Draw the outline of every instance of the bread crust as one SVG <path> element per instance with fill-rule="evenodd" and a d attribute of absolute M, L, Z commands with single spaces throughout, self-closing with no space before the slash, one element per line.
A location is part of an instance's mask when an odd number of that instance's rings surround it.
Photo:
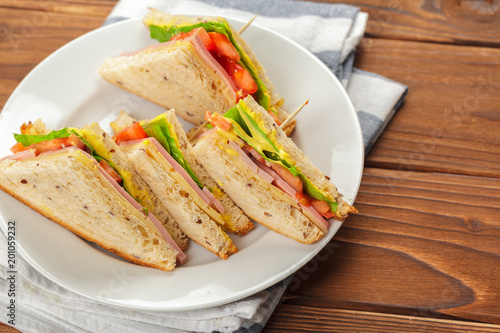
<path fill-rule="evenodd" d="M 177 115 L 194 124 L 203 124 L 206 110 L 222 112 L 230 108 L 236 101 L 232 98 L 226 85 L 205 62 L 200 59 L 194 47 L 190 42 L 186 41 L 157 47 L 145 50 L 133 55 L 106 59 L 99 69 L 101 76 L 108 81 L 128 91 L 153 102 L 167 109 L 175 108 Z"/>
<path fill-rule="evenodd" d="M 169 271 L 175 268 L 175 256 L 177 253 L 165 240 L 158 238 L 153 231 L 150 235 L 156 250 L 161 252 L 161 249 L 169 249 L 169 253 L 165 253 L 160 257 L 169 261 L 161 260 L 161 262 L 157 262 L 148 256 L 140 257 L 140 253 L 133 254 L 131 249 L 130 252 L 117 250 L 117 247 L 106 242 L 103 237 L 91 232 L 87 232 L 79 225 L 74 221 L 62 219 L 54 213 L 52 208 L 45 206 L 30 195 L 29 197 L 21 195 L 15 190 L 19 190 L 19 186 L 30 186 L 30 188 L 50 186 L 55 189 L 53 194 L 44 191 L 43 195 L 53 196 L 57 190 L 58 186 L 52 186 L 51 172 L 48 169 L 44 179 L 35 175 L 33 180 L 29 180 L 21 179 L 21 185 L 15 185 L 14 180 L 23 177 L 29 179 L 30 170 L 23 170 L 28 176 L 15 173 L 7 171 L 7 168 L 16 167 L 15 163 L 21 163 L 21 161 L 13 161 L 5 160 L 0 163 L 0 189 L 40 214 L 67 229 L 82 238 L 88 241 L 96 244 L 102 248 L 119 256 L 126 260 L 139 265 L 160 269 L 165 271 Z M 137 209 L 127 202 L 119 204 L 120 212 L 131 212 Z M 58 162 L 55 158 L 49 163 L 60 162 L 75 153 L 70 151 L 61 155 Z M 86 167 L 73 157 L 70 165 L 85 169 Z M 72 193 L 68 200 L 75 195 L 82 197 L 86 196 L 87 189 L 82 189 L 82 193 L 78 194 Z M 42 165 L 44 157 L 41 157 L 33 159 L 43 166 L 39 168 L 46 168 Z M 146 223 L 141 223 L 142 228 L 148 233 L 149 228 Z M 132 217 L 138 213 L 131 213 L 129 218 L 133 221 L 138 221 Z M 112 219 L 118 221 L 121 215 L 113 215 Z M 59 205 L 64 208 L 63 203 L 53 203 Z M 131 225 L 127 222 L 120 223 L 124 225 Z M 70 173 L 73 170 L 65 170 Z M 89 173 L 99 172 L 96 170 Z M 90 224 L 95 222 L 89 220 Z M 69 169 L 69 165 L 64 167 Z"/>
<path fill-rule="evenodd" d="M 149 153 L 154 153 L 159 154 L 154 145 L 146 143 L 141 143 L 123 146 L 119 147 L 132 162 L 152 191 L 163 202 L 169 207 L 170 212 L 186 235 L 192 240 L 223 259 L 227 259 L 229 255 L 233 254 L 237 252 L 237 248 L 232 241 L 222 229 L 219 224 L 215 221 L 202 209 L 198 205 L 195 200 L 184 187 L 184 186 L 177 181 L 173 174 L 178 172 L 174 170 L 168 170 L 154 159 Z"/>
<path fill-rule="evenodd" d="M 286 200 L 288 195 L 265 181 L 258 175 L 249 169 L 239 156 L 226 152 L 231 149 L 226 140 L 221 138 L 218 133 L 214 132 L 204 137 L 193 149 L 192 153 L 206 168 L 217 182 L 243 211 L 254 220 L 272 230 L 306 244 L 314 243 L 325 234 L 303 214 L 298 208 L 291 204 L 292 200 Z M 273 189 L 281 194 L 280 196 L 270 191 Z"/>
<path fill-rule="evenodd" d="M 263 132 L 267 135 L 275 138 L 275 140 L 290 157 L 294 162 L 295 167 L 317 186 L 323 193 L 326 193 L 327 198 L 338 203 L 338 207 L 335 213 L 334 219 L 342 221 L 351 213 L 355 213 L 358 211 L 346 202 L 338 191 L 336 187 L 324 173 L 312 163 L 308 156 L 305 155 L 287 135 L 273 120 L 267 112 L 250 96 L 243 100 L 249 108 L 256 116 L 262 120 L 261 124 Z"/>
<path fill-rule="evenodd" d="M 136 188 L 140 196 L 135 199 L 155 215 L 166 229 L 182 251 L 187 249 L 189 244 L 188 240 L 186 236 L 179 227 L 177 222 L 171 217 L 165 204 L 154 195 L 138 173 L 132 166 L 129 160 L 120 150 L 110 136 L 105 133 L 99 125 L 95 123 L 82 128 L 84 138 L 89 141 L 91 140 L 99 142 L 98 147 L 104 147 L 106 152 L 110 152 L 109 157 L 110 161 L 120 168 L 124 170 L 132 175 L 132 186 Z M 97 152 L 103 156 L 105 154 Z"/>
<path fill-rule="evenodd" d="M 175 134 L 176 135 L 182 152 L 186 160 L 203 185 L 210 189 L 216 189 L 215 194 L 223 207 L 227 222 L 223 227 L 224 230 L 233 233 L 240 235 L 244 235 L 254 228 L 254 226 L 250 219 L 242 212 L 240 208 L 236 206 L 229 196 L 222 190 L 210 176 L 201 163 L 190 153 L 193 148 L 188 139 L 182 127 L 175 114 L 174 109 L 165 112 L 165 115 L 168 121 L 173 127 Z"/>

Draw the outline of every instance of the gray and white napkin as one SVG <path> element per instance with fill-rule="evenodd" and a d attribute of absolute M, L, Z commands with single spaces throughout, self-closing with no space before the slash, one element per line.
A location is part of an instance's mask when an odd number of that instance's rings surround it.
<path fill-rule="evenodd" d="M 365 152 L 369 150 L 402 102 L 408 87 L 378 75 L 353 68 L 356 47 L 362 38 L 366 26 L 367 14 L 352 6 L 287 0 L 203 0 L 199 1 L 167 0 L 120 0 L 104 24 L 108 24 L 132 17 L 143 16 L 149 6 L 174 14 L 203 14 L 213 16 L 227 16 L 248 20 L 258 13 L 255 23 L 272 29 L 288 37 L 308 49 L 326 64 L 345 86 L 359 117 L 364 137 Z M 104 333 L 175 332 L 260 332 L 278 303 L 288 284 L 289 278 L 261 292 L 242 300 L 225 305 L 208 309 L 172 313 L 131 310 L 105 305 L 76 294 L 57 285 L 40 274 L 18 255 L 16 265 L 16 316 L 15 327 L 23 332 L 100 332 Z M 0 303 L 4 314 L 0 321 L 8 324 L 7 309 L 9 302 L 8 291 L 10 283 L 6 255 L 1 255 L 0 260 Z M 7 240 L 0 236 L 0 253 L 7 254 Z"/>

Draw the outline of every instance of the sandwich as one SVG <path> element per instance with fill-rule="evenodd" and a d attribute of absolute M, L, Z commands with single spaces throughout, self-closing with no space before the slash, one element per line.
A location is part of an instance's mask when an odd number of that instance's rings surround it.
<path fill-rule="evenodd" d="M 151 193 L 167 204 L 170 214 L 177 220 L 180 227 L 190 239 L 224 259 L 238 250 L 225 231 L 243 235 L 253 228 L 253 224 L 250 220 L 217 185 L 210 177 L 198 161 L 189 153 L 192 148 L 173 110 L 170 110 L 151 120 L 138 122 L 123 114 L 112 124 L 112 128 L 119 131 L 113 138 L 147 184 Z"/>
<path fill-rule="evenodd" d="M 254 226 L 248 217 L 234 203 L 225 192 L 220 189 L 219 187 L 193 155 L 190 154 L 192 147 L 182 127 L 182 125 L 177 118 L 174 110 L 169 110 L 153 119 L 140 121 L 138 125 L 136 120 L 122 111 L 117 119 L 109 125 L 116 134 L 114 139 L 121 144 L 125 141 L 130 141 L 130 135 L 123 140 L 124 129 L 131 129 L 140 126 L 149 138 L 157 140 L 160 144 L 183 168 L 202 191 L 211 198 L 212 203 L 212 207 L 222 213 L 222 217 L 225 223 L 222 226 L 225 231 L 239 235 L 243 235 L 250 231 Z"/>
<path fill-rule="evenodd" d="M 188 122 L 198 125 L 204 123 L 204 111 L 210 110 L 221 114 L 233 106 L 242 98 L 251 95 L 273 118 L 279 124 L 289 116 L 282 108 L 283 100 L 274 92 L 274 88 L 264 69 L 249 46 L 229 24 L 226 20 L 220 17 L 190 17 L 167 14 L 152 8 L 149 13 L 143 18 L 143 22 L 150 31 L 150 35 L 159 42 L 139 51 L 105 59 L 99 70 L 100 75 L 108 81 L 122 88 L 149 100 L 167 109 L 174 108 L 177 114 Z M 285 130 L 290 133 L 293 129 L 294 123 L 290 123 Z"/>
<path fill-rule="evenodd" d="M 173 270 L 177 263 L 185 262 L 186 256 L 155 216 L 149 211 L 138 203 L 137 193 L 143 190 L 144 185 L 132 175 L 116 165 L 109 157 L 98 153 L 99 147 L 90 143 L 88 133 L 95 133 L 91 127 L 87 126 L 81 129 L 65 128 L 45 134 L 14 134 L 17 143 L 11 149 L 14 154 L 3 158 L 0 162 L 0 188 L 21 202 L 81 237 L 125 259 L 134 263 L 167 271 Z M 32 125 L 28 130 L 37 131 Z"/>
<path fill-rule="evenodd" d="M 310 160 L 277 125 L 267 111 L 258 104 L 252 97 L 248 96 L 240 101 L 223 115 L 207 112 L 206 116 L 213 128 L 204 134 L 191 151 L 218 184 L 249 217 L 275 231 L 303 243 L 312 243 L 320 239 L 329 229 L 329 219 L 343 220 L 351 213 L 358 211 L 344 200 L 328 177 L 315 166 Z"/>

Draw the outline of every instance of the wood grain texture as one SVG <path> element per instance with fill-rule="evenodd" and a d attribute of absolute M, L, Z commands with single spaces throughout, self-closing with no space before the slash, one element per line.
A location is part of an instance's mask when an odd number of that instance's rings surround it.
<path fill-rule="evenodd" d="M 499 111 L 500 99 L 500 49 L 480 47 L 470 47 L 380 39 L 365 38 L 367 42 L 358 50 L 356 64 L 359 68 L 376 73 L 405 84 L 409 87 L 409 92 L 402 107 L 391 121 L 365 161 L 367 166 L 409 171 L 427 171 L 475 175 L 490 177 L 500 177 L 500 115 Z"/>
<path fill-rule="evenodd" d="M 286 304 L 282 304 L 277 309 L 273 318 L 266 325 L 262 333 L 283 332 L 359 332 L 402 333 L 406 332 L 467 333 L 471 332 L 491 333 L 500 331 L 500 325 L 494 325 L 482 324 L 452 320 L 444 320 L 411 316 L 403 316 L 369 312 L 305 306 L 293 306 Z"/>
<path fill-rule="evenodd" d="M 496 47 L 500 46 L 500 0 L 416 0 L 412 1 L 404 0 L 327 0 L 323 2 L 349 4 L 359 7 L 370 15 L 366 31 L 366 36 L 388 39 L 431 42 L 450 44 L 473 45 L 492 46 Z"/>
<path fill-rule="evenodd" d="M 328 308 L 346 309 L 434 318 L 467 320 L 500 324 L 500 219 L 500 180 L 492 178 L 413 172 L 407 172 L 366 168 L 355 206 L 361 213 L 349 218 L 333 239 L 321 253 L 296 273 L 289 287 L 285 304 L 292 306 L 307 306 L 317 310 Z"/>
<path fill-rule="evenodd" d="M 99 16 L 81 15 L 55 12 L 48 10 L 33 10 L 29 9 L 21 10 L 2 6 L 0 1 L 0 59 L 3 59 L 0 63 L 0 109 L 4 106 L 7 99 L 23 78 L 39 63 L 57 49 L 65 44 L 89 31 L 99 27 L 105 19 L 105 15 Z M 108 10 L 112 8 L 110 3 Z"/>

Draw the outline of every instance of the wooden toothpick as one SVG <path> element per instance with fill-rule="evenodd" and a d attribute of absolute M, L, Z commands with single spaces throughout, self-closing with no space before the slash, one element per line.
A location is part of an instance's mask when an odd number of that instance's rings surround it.
<path fill-rule="evenodd" d="M 300 106 L 291 114 L 287 117 L 287 118 L 280 126 L 281 129 L 284 129 L 295 117 L 303 108 L 304 106 L 308 104 L 309 100 L 309 99 Z"/>
<path fill-rule="evenodd" d="M 203 124 L 199 125 L 199 127 L 188 137 L 188 141 L 192 142 L 191 141 L 195 138 L 197 137 L 197 136 L 209 122 L 207 121 L 209 120 L 205 120 L 205 122 Z"/>
<path fill-rule="evenodd" d="M 257 17 L 259 15 L 256 15 L 251 19 L 241 28 L 240 29 L 238 32 L 238 34 L 242 34 L 251 24 Z"/>

